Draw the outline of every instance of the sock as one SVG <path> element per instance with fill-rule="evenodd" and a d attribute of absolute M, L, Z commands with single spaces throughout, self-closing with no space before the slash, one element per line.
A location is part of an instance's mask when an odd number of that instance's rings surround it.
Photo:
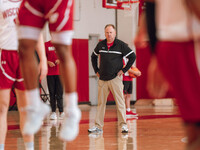
<path fill-rule="evenodd" d="M 34 150 L 34 143 L 32 142 L 26 142 L 25 145 L 25 149 L 28 150 Z"/>
<path fill-rule="evenodd" d="M 71 110 L 79 108 L 78 107 L 78 97 L 77 92 L 73 92 L 71 93 L 65 93 L 65 99 L 64 97 L 65 103 L 65 108 L 68 109 L 73 109 Z"/>
<path fill-rule="evenodd" d="M 29 103 L 28 105 L 35 106 L 35 107 L 39 106 L 41 101 L 40 97 L 40 93 L 39 88 L 35 88 L 37 89 L 27 90 L 27 95 Z"/>
<path fill-rule="evenodd" d="M 129 108 L 126 109 L 129 113 L 131 109 Z"/>
<path fill-rule="evenodd" d="M 4 150 L 4 144 L 0 144 L 0 150 Z"/>

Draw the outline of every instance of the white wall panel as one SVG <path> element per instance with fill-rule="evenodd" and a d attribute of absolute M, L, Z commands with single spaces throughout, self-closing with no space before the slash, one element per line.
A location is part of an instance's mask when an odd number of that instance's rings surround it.
<path fill-rule="evenodd" d="M 91 34 L 98 34 L 100 35 L 100 39 L 104 39 L 105 38 L 104 33 L 104 28 L 106 24 L 110 23 L 115 25 L 115 10 L 113 9 L 108 9 L 102 8 L 102 1 L 100 0 L 75 0 L 75 7 L 74 29 L 75 33 L 74 38 L 79 39 L 88 39 L 90 33 Z"/>

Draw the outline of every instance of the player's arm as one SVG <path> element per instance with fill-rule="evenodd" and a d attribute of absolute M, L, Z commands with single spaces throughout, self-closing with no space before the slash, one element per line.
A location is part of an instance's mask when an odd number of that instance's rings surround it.
<path fill-rule="evenodd" d="M 152 54 L 153 53 L 155 53 L 155 46 L 157 42 L 156 31 L 155 13 L 155 3 L 151 1 L 149 2 L 150 1 L 146 2 L 146 21 L 147 31 L 151 47 Z"/>
<path fill-rule="evenodd" d="M 48 69 L 47 64 L 47 60 L 45 52 L 44 42 L 42 34 L 41 34 L 38 40 L 38 42 L 36 46 L 36 50 L 40 60 L 39 64 L 40 80 L 41 80 L 45 77 L 46 77 Z"/>
<path fill-rule="evenodd" d="M 134 45 L 138 48 L 142 48 L 147 47 L 149 39 L 148 40 L 147 28 L 146 23 L 146 19 L 145 12 L 142 12 L 141 16 L 140 17 L 138 30 L 136 35 L 133 41 Z"/>
<path fill-rule="evenodd" d="M 141 71 L 138 70 L 136 71 L 133 70 L 133 74 L 138 77 L 141 76 Z"/>
<path fill-rule="evenodd" d="M 141 76 L 141 71 L 138 69 L 133 65 L 131 68 L 131 69 L 128 70 L 128 72 L 133 74 L 138 77 Z M 137 69 L 132 69 L 132 68 L 136 68 Z"/>

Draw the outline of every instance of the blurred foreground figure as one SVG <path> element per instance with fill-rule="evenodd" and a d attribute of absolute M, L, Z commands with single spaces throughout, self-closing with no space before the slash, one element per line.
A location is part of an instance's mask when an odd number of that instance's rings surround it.
<path fill-rule="evenodd" d="M 0 135 L 1 133 L 0 140 L 0 150 L 4 150 L 7 130 L 7 115 L 9 106 L 11 89 L 14 88 L 15 90 L 17 103 L 20 116 L 20 129 L 22 130 L 24 126 L 26 117 L 26 113 L 23 108 L 28 105 L 27 95 L 25 89 L 23 79 L 21 75 L 19 64 L 18 43 L 17 32 L 14 20 L 17 16 L 17 13 L 19 9 L 20 5 L 22 1 L 20 0 L 16 1 L 8 1 L 0 0 Z M 38 42 L 36 49 L 40 59 L 40 68 L 37 70 L 40 70 L 40 78 L 43 78 L 47 72 L 47 62 L 44 51 L 44 45 L 42 48 L 41 42 Z M 34 150 L 34 138 L 33 134 L 28 135 L 22 134 L 26 150 Z"/>
<path fill-rule="evenodd" d="M 33 134 L 37 132 L 40 128 L 43 120 L 46 115 L 50 112 L 50 108 L 45 104 L 41 102 L 39 90 L 38 86 L 37 77 L 38 72 L 37 67 L 37 61 L 35 55 L 34 56 L 35 46 L 37 41 L 40 33 L 45 23 L 48 22 L 53 44 L 56 50 L 56 52 L 60 61 L 60 74 L 63 85 L 65 89 L 64 104 L 65 104 L 64 109 L 66 115 L 65 115 L 59 136 L 61 140 L 67 141 L 71 141 L 75 139 L 79 132 L 79 123 L 81 116 L 81 112 L 78 106 L 78 99 L 76 85 L 76 68 L 74 60 L 72 54 L 71 46 L 72 42 L 73 30 L 73 8 L 74 0 L 63 0 L 59 1 L 55 0 L 47 1 L 49 0 L 24 0 L 19 11 L 18 20 L 17 19 L 18 27 L 19 44 L 20 62 L 21 68 L 30 105 L 27 108 L 27 114 L 28 116 L 23 130 L 24 134 Z"/>
<path fill-rule="evenodd" d="M 151 62 L 149 66 L 148 83 L 148 90 L 151 96 L 158 98 L 163 97 L 169 88 L 172 92 L 176 98 L 182 118 L 184 122 L 186 134 L 188 138 L 187 150 L 200 150 L 200 73 L 199 69 L 200 64 L 199 60 L 200 56 L 200 22 L 195 14 L 188 9 L 187 5 L 186 0 L 155 0 L 156 5 L 152 1 L 146 3 L 146 19 L 149 38 L 151 44 L 152 50 L 152 58 Z M 140 32 L 136 38 L 135 42 L 138 42 L 139 37 L 141 37 Z"/>

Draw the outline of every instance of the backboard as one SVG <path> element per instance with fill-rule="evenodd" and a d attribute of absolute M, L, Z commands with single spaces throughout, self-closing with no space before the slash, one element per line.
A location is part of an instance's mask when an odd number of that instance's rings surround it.
<path fill-rule="evenodd" d="M 139 0 L 102 0 L 102 5 L 104 8 L 117 9 L 125 9 L 131 7 L 131 4 L 135 3 L 139 3 Z"/>

